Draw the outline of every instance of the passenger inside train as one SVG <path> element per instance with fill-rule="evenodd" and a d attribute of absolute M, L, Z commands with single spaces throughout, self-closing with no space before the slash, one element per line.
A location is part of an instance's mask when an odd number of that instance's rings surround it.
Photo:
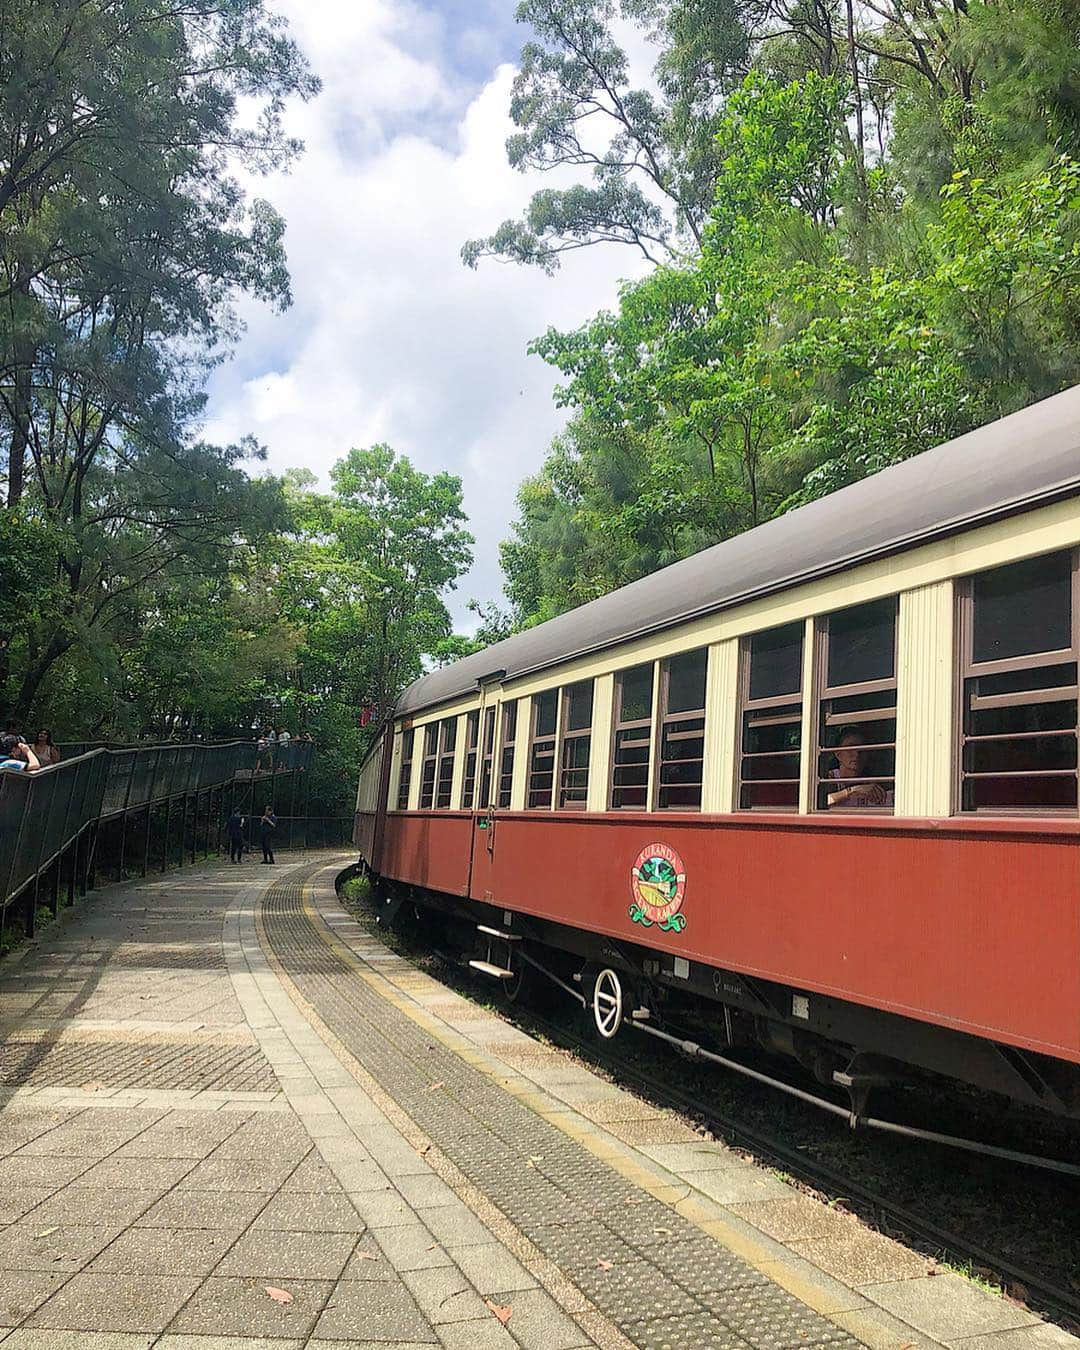
<path fill-rule="evenodd" d="M 861 777 L 867 772 L 866 736 L 858 727 L 849 727 L 844 729 L 834 753 L 838 765 L 829 772 L 829 777 L 843 785 L 828 794 L 827 803 L 830 808 L 841 806 L 852 808 L 879 807 L 891 805 L 891 794 L 886 791 L 879 782 L 851 782 Z"/>

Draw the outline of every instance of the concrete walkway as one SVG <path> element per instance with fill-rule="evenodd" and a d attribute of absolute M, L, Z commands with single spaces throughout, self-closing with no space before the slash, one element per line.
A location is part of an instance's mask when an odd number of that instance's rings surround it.
<path fill-rule="evenodd" d="M 431 1346 L 551 1350 L 590 1345 L 775 1350 L 807 1345 L 1029 1350 L 1080 1343 L 830 1211 L 456 995 L 383 948 L 336 905 L 329 858 L 293 859 L 278 868 L 217 866 L 103 891 L 53 936 L 0 967 L 0 1341 L 7 1347 L 198 1350 L 312 1346 L 317 1350 Z"/>

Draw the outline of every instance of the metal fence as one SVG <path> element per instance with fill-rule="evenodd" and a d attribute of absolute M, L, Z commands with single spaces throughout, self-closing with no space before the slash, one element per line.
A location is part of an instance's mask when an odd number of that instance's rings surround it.
<path fill-rule="evenodd" d="M 69 898 L 91 885 L 96 843 L 104 831 L 119 844 L 116 874 L 123 877 L 131 823 L 141 823 L 141 869 L 143 874 L 159 854 L 162 865 L 217 848 L 227 797 L 230 811 L 239 793 L 250 804 L 257 790 L 270 800 L 283 781 L 290 782 L 292 808 L 296 807 L 297 781 L 303 775 L 306 801 L 306 774 L 314 747 L 307 741 L 262 750 L 252 741 L 94 748 L 37 772 L 0 771 L 0 926 L 12 905 L 20 904 L 25 931 L 32 933 L 44 882 L 44 899 L 55 912 L 65 887 Z"/>

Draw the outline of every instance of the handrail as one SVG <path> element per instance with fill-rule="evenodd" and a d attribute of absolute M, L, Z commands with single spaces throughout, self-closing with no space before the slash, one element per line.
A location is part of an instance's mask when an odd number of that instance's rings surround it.
<path fill-rule="evenodd" d="M 0 770 L 0 919 L 13 901 L 50 866 L 99 823 L 178 798 L 198 794 L 241 780 L 255 782 L 308 767 L 314 747 L 308 740 L 260 749 L 256 741 L 226 741 L 97 748 L 33 772 Z"/>

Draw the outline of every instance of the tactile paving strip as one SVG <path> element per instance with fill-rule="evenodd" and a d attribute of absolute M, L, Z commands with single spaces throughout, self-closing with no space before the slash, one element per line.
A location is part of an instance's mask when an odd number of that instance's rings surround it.
<path fill-rule="evenodd" d="M 215 1038 L 164 1041 L 149 1034 L 140 1039 L 73 1036 L 52 1037 L 15 1033 L 0 1044 L 0 1086 L 79 1086 L 91 1081 L 109 1088 L 139 1087 L 154 1090 L 275 1091 L 279 1086 L 270 1065 L 258 1047 L 223 1044 Z"/>
<path fill-rule="evenodd" d="M 632 1342 L 646 1350 L 773 1350 L 817 1346 L 858 1347 L 859 1342 L 770 1282 L 687 1220 L 651 1200 L 619 1174 L 452 1053 L 355 975 L 319 938 L 302 908 L 303 877 L 274 885 L 263 898 L 265 930 L 272 949 L 307 1000 L 380 1085 L 457 1166 Z"/>

